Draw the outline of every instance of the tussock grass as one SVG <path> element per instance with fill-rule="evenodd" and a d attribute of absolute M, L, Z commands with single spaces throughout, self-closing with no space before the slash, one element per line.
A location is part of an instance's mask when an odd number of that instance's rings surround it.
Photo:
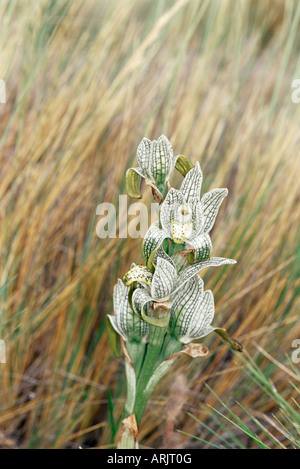
<path fill-rule="evenodd" d="M 103 201 L 116 203 L 120 192 L 124 194 L 124 173 L 133 164 L 137 145 L 142 137 L 155 138 L 165 132 L 177 153 L 185 153 L 193 162 L 200 161 L 205 177 L 205 189 L 228 186 L 230 193 L 219 214 L 213 239 L 215 255 L 233 257 L 238 261 L 237 266 L 205 271 L 206 286 L 213 289 L 216 299 L 216 323 L 227 328 L 243 344 L 248 354 L 243 363 L 215 338 L 204 339 L 212 353 L 203 361 L 183 362 L 176 372 L 186 374 L 185 400 L 173 426 L 181 430 L 177 443 L 188 447 L 229 446 L 221 415 L 202 409 L 207 404 L 224 414 L 224 403 L 263 442 L 267 447 L 290 446 L 292 440 L 278 430 L 282 403 L 251 379 L 254 365 L 288 405 L 299 406 L 299 365 L 291 364 L 291 342 L 300 336 L 299 307 L 296 296 L 299 291 L 299 129 L 300 105 L 291 103 L 292 80 L 299 77 L 299 2 L 291 0 L 237 1 L 233 0 L 121 1 L 39 1 L 3 0 L 0 4 L 0 78 L 7 82 L 7 104 L 0 104 L 0 335 L 7 343 L 7 363 L 0 366 L 0 444 L 4 446 L 62 448 L 84 446 L 105 447 L 111 445 L 124 399 L 124 383 L 121 360 L 114 360 L 108 346 L 104 318 L 112 309 L 112 290 L 117 278 L 127 271 L 132 260 L 139 261 L 141 239 L 99 239 L 96 235 L 96 206 Z M 145 446 L 162 447 L 168 415 L 166 400 L 171 398 L 170 375 L 160 384 L 143 420 L 140 437 Z M 232 427 L 233 437 L 245 447 L 258 447 L 258 440 Z M 274 440 L 252 422 L 248 414 L 261 416 L 268 433 L 277 428 Z"/>

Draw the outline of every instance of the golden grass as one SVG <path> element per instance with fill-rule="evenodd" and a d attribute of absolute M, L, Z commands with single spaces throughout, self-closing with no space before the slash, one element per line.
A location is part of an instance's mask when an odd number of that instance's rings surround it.
<path fill-rule="evenodd" d="M 299 368 L 291 372 L 287 365 L 293 339 L 300 338 L 300 327 L 296 298 L 299 287 L 297 258 L 299 227 L 299 128 L 300 106 L 291 102 L 291 83 L 299 74 L 299 3 L 292 0 L 237 1 L 233 0 L 122 1 L 94 0 L 70 2 L 66 0 L 29 2 L 3 0 L 0 5 L 0 77 L 7 82 L 7 104 L 0 104 L 0 282 L 1 294 L 0 336 L 7 344 L 7 363 L 0 365 L 0 443 L 5 446 L 61 448 L 80 445 L 106 447 L 111 443 L 110 407 L 117 418 L 124 400 L 122 361 L 113 358 L 108 346 L 103 320 L 112 307 L 112 290 L 118 276 L 123 276 L 132 261 L 140 261 L 141 239 L 99 239 L 96 235 L 96 206 L 103 201 L 116 203 L 119 193 L 124 194 L 124 173 L 135 161 L 136 148 L 142 137 L 155 138 L 165 132 L 177 153 L 183 153 L 193 161 L 200 161 L 204 173 L 205 191 L 214 187 L 229 187 L 230 194 L 220 212 L 212 237 L 215 255 L 234 257 L 238 262 L 236 266 L 207 270 L 204 277 L 208 288 L 212 288 L 216 299 L 216 324 L 226 327 L 242 343 L 287 401 L 296 398 L 296 391 L 287 387 L 287 381 L 299 375 Z M 205 341 L 211 348 L 211 355 L 203 361 L 183 362 L 176 372 L 186 374 L 186 401 L 174 425 L 188 433 L 199 432 L 198 424 L 186 415 L 188 410 L 201 420 L 209 422 L 201 403 L 217 404 L 216 398 L 203 386 L 206 381 L 222 399 L 240 413 L 235 400 L 265 416 L 265 425 L 270 427 L 270 413 L 277 411 L 276 404 L 248 379 L 240 367 L 240 361 L 217 340 L 209 337 Z M 162 447 L 168 414 L 164 403 L 168 396 L 169 375 L 158 388 L 143 421 L 140 438 L 145 446 Z M 180 445 L 200 445 L 180 434 Z"/>

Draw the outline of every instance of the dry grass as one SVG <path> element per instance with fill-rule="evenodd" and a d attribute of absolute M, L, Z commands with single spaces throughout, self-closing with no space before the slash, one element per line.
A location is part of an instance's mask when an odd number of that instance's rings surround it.
<path fill-rule="evenodd" d="M 216 296 L 216 323 L 225 326 L 239 340 L 286 401 L 297 398 L 297 390 L 287 385 L 288 380 L 299 382 L 299 365 L 295 365 L 291 377 L 289 363 L 292 339 L 300 338 L 300 326 L 296 301 L 299 284 L 297 253 L 299 249 L 299 128 L 300 106 L 291 102 L 291 81 L 299 76 L 299 2 L 291 0 L 225 0 L 135 1 L 131 0 L 41 1 L 2 0 L 0 4 L 1 31 L 0 76 L 7 83 L 7 104 L 0 104 L 0 337 L 5 339 L 8 349 L 6 365 L 0 365 L 0 445 L 33 448 L 57 448 L 85 446 L 108 447 L 114 432 L 110 411 L 118 418 L 125 394 L 122 363 L 112 357 L 107 341 L 104 318 L 112 309 L 112 289 L 117 277 L 123 275 L 132 261 L 139 261 L 141 240 L 123 239 L 99 240 L 96 235 L 96 206 L 103 201 L 116 203 L 120 192 L 124 194 L 124 172 L 134 162 L 136 148 L 142 137 L 156 138 L 164 132 L 173 144 L 174 151 L 201 163 L 205 178 L 205 190 L 215 187 L 228 187 L 230 192 L 213 232 L 214 254 L 236 258 L 237 266 L 206 270 L 204 279 Z M 185 403 L 176 419 L 176 427 L 214 443 L 220 438 L 200 429 L 199 423 L 187 416 L 187 411 L 211 427 L 213 418 L 202 410 L 201 403 L 222 407 L 204 385 L 205 381 L 239 415 L 243 415 L 235 400 L 263 416 L 266 428 L 273 428 L 270 415 L 278 411 L 278 404 L 243 373 L 248 368 L 216 339 L 206 338 L 212 352 L 206 360 L 182 363 L 177 371 L 186 375 Z M 145 446 L 162 447 L 168 415 L 165 407 L 171 375 L 158 388 L 143 422 L 140 436 Z M 202 447 L 206 445 L 181 434 L 179 445 Z M 255 442 L 237 434 L 244 445 L 256 447 Z M 282 445 L 290 444 L 276 428 Z"/>

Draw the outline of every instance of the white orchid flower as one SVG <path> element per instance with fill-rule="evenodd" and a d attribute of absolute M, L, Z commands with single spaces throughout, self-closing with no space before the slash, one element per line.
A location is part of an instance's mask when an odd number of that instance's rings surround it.
<path fill-rule="evenodd" d="M 121 279 L 119 279 L 117 284 L 115 285 L 113 295 L 114 315 L 107 315 L 111 323 L 116 332 L 126 341 L 136 340 L 138 342 L 146 342 L 149 329 L 149 325 L 135 314 L 131 308 L 128 299 L 129 287 L 125 286 Z"/>
<path fill-rule="evenodd" d="M 161 245 L 165 238 L 172 239 L 173 243 L 180 244 L 185 243 L 186 247 L 193 249 L 195 261 L 206 259 L 211 255 L 212 249 L 212 244 L 209 233 L 213 226 L 221 204 L 229 191 L 225 188 L 216 188 L 204 194 L 201 199 L 202 172 L 198 161 L 194 168 L 187 173 L 182 183 L 180 190 L 170 189 L 161 207 L 160 218 L 160 226 L 158 222 L 151 225 L 145 236 L 142 249 L 143 256 L 147 263 L 150 257 Z"/>
<path fill-rule="evenodd" d="M 187 282 L 178 292 L 174 298 L 170 311 L 169 334 L 173 336 L 183 344 L 187 344 L 195 340 L 203 338 L 212 332 L 216 332 L 224 340 L 230 344 L 233 349 L 240 352 L 244 349 L 237 340 L 231 337 L 225 329 L 213 326 L 212 322 L 214 318 L 215 309 L 213 293 L 210 290 L 204 291 L 204 282 L 197 274 Z"/>
<path fill-rule="evenodd" d="M 176 339 L 185 344 L 197 339 L 201 338 L 207 335 L 215 329 L 211 324 L 214 317 L 214 300 L 212 292 L 210 290 L 204 291 L 204 282 L 199 276 L 195 276 L 186 283 L 176 296 L 173 301 L 170 313 L 170 318 L 169 329 L 170 333 L 176 337 Z"/>
<path fill-rule="evenodd" d="M 134 289 L 132 296 L 132 305 L 133 309 L 138 316 L 151 324 L 163 327 L 168 324 L 172 302 L 176 299 L 176 295 L 182 290 L 186 283 L 200 271 L 209 266 L 218 266 L 226 264 L 232 264 L 237 262 L 231 259 L 221 258 L 216 257 L 201 261 L 196 262 L 177 272 L 176 266 L 171 258 L 161 249 L 160 249 L 155 260 L 156 267 L 153 275 L 145 266 L 135 266 L 125 275 L 123 280 L 127 286 L 131 285 L 134 281 L 145 287 Z"/>
<path fill-rule="evenodd" d="M 162 202 L 168 190 L 168 183 L 170 174 L 174 168 L 176 163 L 177 157 L 174 156 L 171 144 L 165 135 L 161 135 L 158 139 L 152 141 L 147 138 L 143 138 L 138 147 L 137 152 L 138 167 L 129 169 L 126 174 L 127 190 L 129 195 L 136 198 L 140 198 L 139 187 L 142 178 L 146 179 L 146 183 L 152 187 L 156 200 Z"/>

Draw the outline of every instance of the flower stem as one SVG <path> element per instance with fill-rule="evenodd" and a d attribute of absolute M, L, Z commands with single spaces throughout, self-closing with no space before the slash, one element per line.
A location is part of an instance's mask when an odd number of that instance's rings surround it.
<path fill-rule="evenodd" d="M 170 335 L 167 335 L 162 348 L 161 351 L 161 361 L 162 361 L 168 358 L 175 353 L 181 350 L 183 346 L 183 344 L 177 340 L 174 336 Z"/>
<path fill-rule="evenodd" d="M 160 363 L 157 363 L 157 361 L 160 357 L 160 353 L 162 348 L 165 336 L 166 331 L 166 327 L 163 328 L 151 325 L 149 333 L 149 342 L 144 362 L 137 383 L 136 395 L 136 399 L 134 409 L 134 413 L 139 425 L 150 395 L 145 392 L 148 382 L 152 375 L 154 370 Z"/>

